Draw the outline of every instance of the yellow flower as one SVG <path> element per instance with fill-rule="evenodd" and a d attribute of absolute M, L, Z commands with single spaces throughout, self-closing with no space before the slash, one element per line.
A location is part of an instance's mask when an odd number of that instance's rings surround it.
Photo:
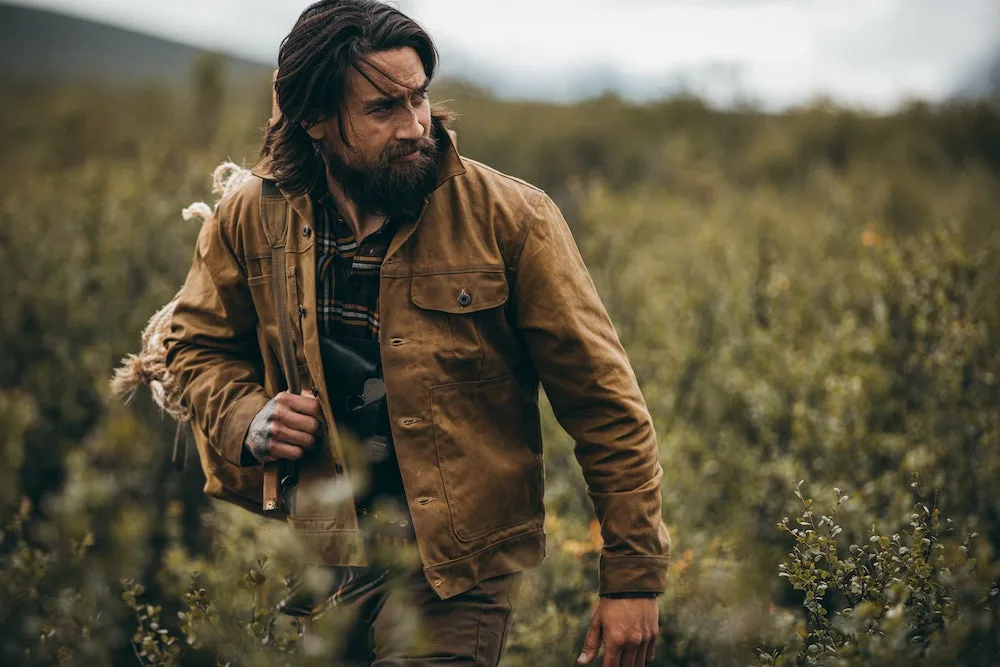
<path fill-rule="evenodd" d="M 876 246 L 880 243 L 881 239 L 878 233 L 869 225 L 861 235 L 860 239 L 863 246 L 868 247 Z"/>

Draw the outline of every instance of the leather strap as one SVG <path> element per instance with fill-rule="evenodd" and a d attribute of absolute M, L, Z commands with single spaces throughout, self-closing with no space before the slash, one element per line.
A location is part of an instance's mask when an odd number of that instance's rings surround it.
<path fill-rule="evenodd" d="M 287 201 L 272 181 L 263 180 L 260 202 L 261 218 L 265 234 L 272 246 L 272 289 L 274 302 L 273 307 L 278 326 L 280 362 L 289 393 L 299 394 L 301 391 L 288 312 L 288 302 L 285 247 L 288 210 Z M 277 461 L 264 464 L 263 475 L 263 512 L 287 511 L 282 505 L 282 480 L 294 476 L 294 461 Z"/>

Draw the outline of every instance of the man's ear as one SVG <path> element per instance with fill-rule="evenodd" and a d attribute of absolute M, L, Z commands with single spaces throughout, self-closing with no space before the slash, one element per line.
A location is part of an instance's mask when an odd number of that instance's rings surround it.
<path fill-rule="evenodd" d="M 332 124 L 336 122 L 335 119 L 326 119 L 310 125 L 304 122 L 302 122 L 301 126 L 313 140 L 317 141 L 322 140 L 326 137 Z"/>

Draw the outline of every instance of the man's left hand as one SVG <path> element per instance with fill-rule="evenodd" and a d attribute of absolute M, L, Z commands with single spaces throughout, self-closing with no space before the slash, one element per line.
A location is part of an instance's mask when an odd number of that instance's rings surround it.
<path fill-rule="evenodd" d="M 607 598 L 601 597 L 595 610 L 585 639 L 583 651 L 577 660 L 578 664 L 589 664 L 598 654 L 599 649 L 603 644 L 604 656 L 602 667 L 641 667 L 653 659 L 658 628 L 658 605 L 656 598 Z"/>

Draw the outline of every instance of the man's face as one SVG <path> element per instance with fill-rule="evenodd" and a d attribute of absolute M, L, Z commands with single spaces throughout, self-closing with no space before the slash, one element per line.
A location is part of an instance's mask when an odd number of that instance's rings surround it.
<path fill-rule="evenodd" d="M 370 58 L 374 68 L 361 63 L 362 72 L 350 69 L 346 81 L 346 97 L 341 121 L 348 142 L 343 141 L 340 132 L 341 119 L 335 116 L 307 129 L 311 137 L 321 142 L 330 174 L 357 205 L 388 215 L 416 215 L 434 180 L 436 145 L 431 134 L 431 113 L 427 93 L 428 80 L 416 51 L 409 47 L 372 54 Z"/>

